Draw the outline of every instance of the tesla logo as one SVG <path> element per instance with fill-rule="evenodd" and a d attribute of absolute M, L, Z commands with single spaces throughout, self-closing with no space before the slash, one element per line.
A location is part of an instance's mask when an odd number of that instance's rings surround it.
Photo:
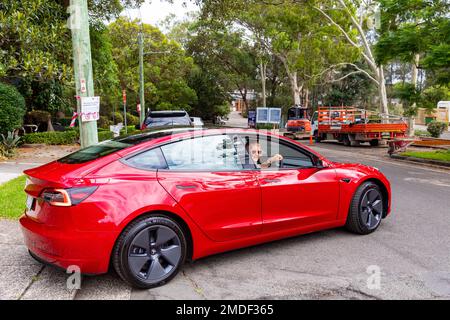
<path fill-rule="evenodd" d="M 367 285 L 368 289 L 375 290 L 380 290 L 381 288 L 381 269 L 379 266 L 375 265 L 371 265 L 367 267 L 366 272 L 369 276 L 367 279 Z"/>
<path fill-rule="evenodd" d="M 81 271 L 79 266 L 75 265 L 70 265 L 67 269 L 66 273 L 70 275 L 67 280 L 66 285 L 67 283 L 67 289 L 70 290 L 79 290 L 81 287 Z"/>

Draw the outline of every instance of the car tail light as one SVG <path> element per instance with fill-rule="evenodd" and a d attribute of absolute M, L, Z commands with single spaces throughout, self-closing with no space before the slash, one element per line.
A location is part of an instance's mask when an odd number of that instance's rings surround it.
<path fill-rule="evenodd" d="M 92 194 L 98 187 L 96 186 L 89 187 L 85 187 L 64 189 L 46 189 L 42 192 L 41 197 L 43 200 L 54 206 L 70 206 L 75 205 L 80 203 Z"/>
<path fill-rule="evenodd" d="M 147 127 L 145 123 L 146 122 L 142 123 L 141 128 L 141 130 L 145 130 Z"/>

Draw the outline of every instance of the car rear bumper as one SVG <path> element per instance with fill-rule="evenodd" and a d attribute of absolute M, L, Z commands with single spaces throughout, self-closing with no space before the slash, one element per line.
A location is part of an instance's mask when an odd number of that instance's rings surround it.
<path fill-rule="evenodd" d="M 116 238 L 116 234 L 112 232 L 88 232 L 70 231 L 57 229 L 35 221 L 24 214 L 20 219 L 21 228 L 24 238 L 25 244 L 32 253 L 40 259 L 50 264 L 66 269 L 70 266 L 75 266 L 79 267 L 82 273 L 91 274 L 99 274 L 108 272 L 111 251 Z"/>

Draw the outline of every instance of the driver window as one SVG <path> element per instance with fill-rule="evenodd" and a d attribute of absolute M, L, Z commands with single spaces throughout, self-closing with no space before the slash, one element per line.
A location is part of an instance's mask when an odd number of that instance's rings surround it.
<path fill-rule="evenodd" d="M 311 156 L 305 152 L 303 152 L 297 147 L 293 145 L 291 146 L 286 142 L 281 141 L 275 137 L 271 137 L 255 136 L 248 135 L 243 137 L 248 155 L 248 158 L 260 169 L 266 170 L 282 168 L 293 168 L 312 167 L 314 164 Z"/>

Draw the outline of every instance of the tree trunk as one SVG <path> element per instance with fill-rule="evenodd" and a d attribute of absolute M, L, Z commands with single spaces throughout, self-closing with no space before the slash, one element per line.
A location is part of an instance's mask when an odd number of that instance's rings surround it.
<path fill-rule="evenodd" d="M 297 72 L 295 72 L 288 75 L 291 83 L 291 87 L 293 95 L 294 101 L 294 105 L 300 105 L 301 103 L 301 99 L 300 97 L 302 88 L 298 86 L 297 76 Z"/>
<path fill-rule="evenodd" d="M 262 59 L 261 58 L 260 67 L 261 76 L 262 92 L 262 103 L 263 107 L 266 107 L 266 68 L 267 64 L 263 63 Z"/>
<path fill-rule="evenodd" d="M 414 59 L 414 61 L 412 65 L 412 75 L 411 82 L 415 89 L 416 87 L 417 89 L 418 75 L 418 67 L 420 57 L 419 54 L 415 54 Z M 411 115 L 408 120 L 408 136 L 410 136 L 410 137 L 414 136 L 415 131 L 414 130 L 415 120 L 415 116 Z M 416 107 L 416 103 L 415 103 L 410 107 L 414 110 Z"/>
<path fill-rule="evenodd" d="M 378 79 L 379 84 L 378 86 L 379 90 L 380 108 L 380 112 L 385 115 L 389 114 L 387 98 L 386 87 L 386 86 L 383 67 L 381 64 L 378 68 Z"/>

